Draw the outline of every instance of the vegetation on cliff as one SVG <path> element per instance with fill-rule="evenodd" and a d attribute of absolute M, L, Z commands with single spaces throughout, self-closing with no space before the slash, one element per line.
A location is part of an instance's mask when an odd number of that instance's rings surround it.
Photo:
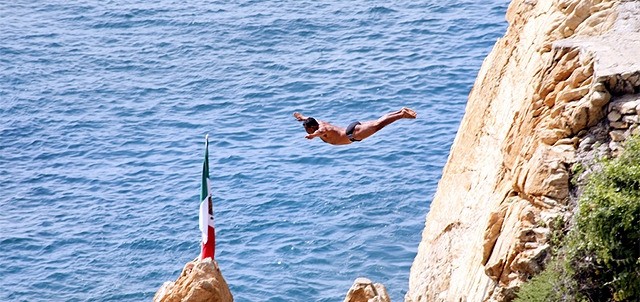
<path fill-rule="evenodd" d="M 632 137 L 627 141 L 624 152 L 614 159 L 603 160 L 601 169 L 590 176 L 583 193 L 579 199 L 577 213 L 571 230 L 555 253 L 543 272 L 533 278 L 521 287 L 516 301 L 640 301 L 640 137 Z"/>

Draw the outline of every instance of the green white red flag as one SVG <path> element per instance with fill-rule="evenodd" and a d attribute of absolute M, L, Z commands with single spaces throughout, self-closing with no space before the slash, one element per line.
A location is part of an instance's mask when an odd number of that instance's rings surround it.
<path fill-rule="evenodd" d="M 205 138 L 205 156 L 203 166 L 200 198 L 199 227 L 202 234 L 201 250 L 200 259 L 210 258 L 214 259 L 215 249 L 215 234 L 213 214 L 213 208 L 210 184 L 209 173 L 208 148 L 208 134 Z"/>

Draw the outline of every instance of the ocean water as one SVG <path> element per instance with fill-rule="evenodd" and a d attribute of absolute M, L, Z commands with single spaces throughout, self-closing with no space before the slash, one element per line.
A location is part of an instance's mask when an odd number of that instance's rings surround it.
<path fill-rule="evenodd" d="M 393 301 L 402 301 L 407 290 L 409 270 L 416 253 L 427 212 L 464 110 L 466 99 L 484 58 L 505 31 L 507 0 L 401 1 L 92 1 L 17 1 L 0 1 L 0 249 L 0 301 L 150 301 L 163 282 L 177 278 L 184 264 L 199 255 L 198 213 L 200 178 L 205 135 L 210 134 L 210 158 L 217 236 L 217 259 L 236 301 L 341 301 L 356 277 L 365 276 L 386 286 Z M 418 120 L 399 120 L 363 142 L 337 147 L 304 138 L 304 131 L 291 115 L 296 111 L 343 126 L 355 120 L 372 120 L 404 106 L 417 110 Z"/>

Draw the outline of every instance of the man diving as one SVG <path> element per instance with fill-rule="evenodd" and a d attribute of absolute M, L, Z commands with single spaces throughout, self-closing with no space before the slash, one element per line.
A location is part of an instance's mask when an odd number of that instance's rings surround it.
<path fill-rule="evenodd" d="M 356 121 L 352 123 L 345 129 L 311 117 L 306 117 L 297 111 L 293 115 L 298 121 L 303 122 L 303 126 L 307 133 L 306 138 L 311 139 L 318 137 L 325 142 L 334 145 L 344 145 L 363 140 L 374 134 L 386 126 L 400 119 L 406 118 L 409 119 L 414 119 L 418 116 L 415 111 L 404 106 L 401 110 L 394 112 L 388 113 L 376 120 L 362 122 Z"/>

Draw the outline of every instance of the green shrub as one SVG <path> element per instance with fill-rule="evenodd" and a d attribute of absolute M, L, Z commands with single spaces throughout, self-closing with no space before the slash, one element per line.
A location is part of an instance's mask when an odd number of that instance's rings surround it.
<path fill-rule="evenodd" d="M 633 138 L 627 142 L 624 152 L 617 158 L 603 162 L 603 170 L 591 176 L 579 203 L 579 212 L 577 216 L 575 230 L 577 241 L 571 255 L 572 261 L 576 268 L 576 277 L 582 281 L 580 290 L 590 298 L 599 301 L 623 301 L 640 299 L 640 139 Z"/>
<path fill-rule="evenodd" d="M 515 302 L 538 302 L 561 301 L 567 300 L 563 296 L 568 293 L 567 283 L 572 282 L 570 274 L 561 267 L 563 261 L 555 260 L 548 264 L 546 269 L 523 285 L 517 295 Z"/>
<path fill-rule="evenodd" d="M 579 207 L 574 226 L 570 233 L 562 241 L 562 248 L 558 249 L 553 258 L 542 273 L 521 286 L 517 301 L 640 301 L 640 138 L 634 137 L 627 141 L 624 152 L 617 158 L 602 161 L 602 171 L 592 173 L 587 182 L 583 194 L 579 200 Z"/>

